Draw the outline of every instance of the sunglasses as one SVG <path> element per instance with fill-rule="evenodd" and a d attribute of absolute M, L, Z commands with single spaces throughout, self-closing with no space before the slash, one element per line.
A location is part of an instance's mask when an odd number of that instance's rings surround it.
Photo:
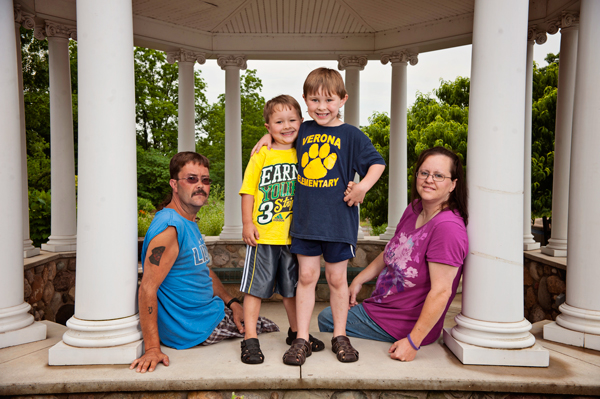
<path fill-rule="evenodd" d="M 184 177 L 185 178 L 175 179 L 176 180 L 184 180 L 191 184 L 197 184 L 200 180 L 203 185 L 209 185 L 213 182 L 212 181 L 209 177 L 203 177 L 201 178 L 197 176 L 193 175 L 192 176 Z"/>

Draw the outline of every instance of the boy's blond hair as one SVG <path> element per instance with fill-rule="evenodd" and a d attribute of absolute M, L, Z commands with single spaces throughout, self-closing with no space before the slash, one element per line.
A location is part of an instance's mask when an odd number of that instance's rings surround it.
<path fill-rule="evenodd" d="M 342 76 L 338 71 L 328 68 L 322 67 L 314 70 L 308 75 L 304 83 L 303 90 L 303 94 L 305 97 L 309 95 L 318 93 L 320 91 L 327 95 L 337 95 L 343 99 L 347 94 Z"/>
<path fill-rule="evenodd" d="M 292 96 L 288 95 L 280 95 L 273 98 L 266 103 L 264 107 L 263 116 L 264 119 L 267 124 L 269 123 L 271 115 L 278 110 L 282 108 L 288 108 L 296 111 L 299 119 L 302 119 L 301 109 L 299 104 Z"/>

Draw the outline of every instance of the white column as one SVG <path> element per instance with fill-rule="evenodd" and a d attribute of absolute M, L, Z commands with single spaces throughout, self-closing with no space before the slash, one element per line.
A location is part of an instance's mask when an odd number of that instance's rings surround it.
<path fill-rule="evenodd" d="M 540 243 L 535 241 L 531 232 L 531 162 L 532 140 L 532 97 L 533 75 L 533 57 L 536 29 L 533 27 L 528 30 L 526 66 L 525 103 L 524 146 L 524 185 L 523 208 L 523 250 L 529 251 L 540 247 Z"/>
<path fill-rule="evenodd" d="M 464 364 L 512 365 L 525 366 L 549 366 L 549 352 L 536 343 L 534 336 L 530 334 L 531 324 L 524 318 L 522 230 L 523 198 L 523 166 L 525 87 L 525 71 L 527 36 L 528 0 L 510 0 L 499 2 L 475 0 L 469 123 L 469 144 L 467 178 L 470 199 L 468 232 L 469 240 L 469 253 L 464 267 L 462 312 L 455 318 L 458 325 L 451 330 L 444 329 L 444 342 Z M 506 67 L 507 61 L 514 67 Z"/>
<path fill-rule="evenodd" d="M 242 166 L 241 157 L 242 153 L 241 136 L 241 101 L 240 78 L 240 69 L 246 69 L 246 58 L 242 56 L 221 56 L 217 58 L 218 65 L 226 72 L 225 117 L 225 218 L 223 230 L 220 235 L 220 239 L 242 239 L 242 231 L 241 201 L 238 193 L 242 183 Z"/>
<path fill-rule="evenodd" d="M 187 151 L 196 151 L 195 142 L 195 90 L 194 67 L 196 60 L 201 64 L 205 63 L 206 59 L 204 53 L 196 53 L 183 49 L 177 51 L 167 53 L 167 61 L 170 63 L 178 62 L 179 81 L 178 92 L 178 152 Z"/>
<path fill-rule="evenodd" d="M 99 2 L 77 1 L 79 113 L 79 150 L 78 233 L 75 314 L 67 323 L 68 330 L 63 336 L 63 341 L 51 348 L 49 354 L 49 365 L 86 364 L 127 364 L 141 355 L 143 344 L 137 309 L 137 252 L 136 155 L 132 7 L 131 0 L 113 0 Z"/>
<path fill-rule="evenodd" d="M 600 179 L 600 161 L 596 152 L 600 145 L 597 118 L 600 113 L 600 76 L 597 72 L 597 67 L 600 60 L 600 48 L 597 41 L 600 36 L 600 2 L 593 0 L 582 0 L 580 10 L 580 25 L 578 38 L 576 76 L 571 151 L 570 197 L 568 215 L 568 226 L 569 248 L 567 256 L 567 275 L 566 302 L 559 307 L 560 313 L 555 322 L 544 326 L 544 338 L 550 340 L 600 351 L 600 268 L 598 264 L 600 257 L 600 232 L 597 228 L 597 222 L 600 218 L 600 209 L 597 202 L 600 197 L 600 186 L 594 183 Z"/>
<path fill-rule="evenodd" d="M 22 12 L 20 4 L 15 4 L 15 32 L 19 91 L 20 124 L 21 140 L 22 187 L 23 211 L 22 217 L 23 229 L 23 255 L 25 259 L 40 254 L 40 248 L 33 247 L 33 243 L 30 237 L 28 189 L 28 183 L 26 147 L 26 132 L 23 87 L 21 48 L 20 35 L 20 28 L 21 24 L 28 29 L 33 29 L 35 23 L 33 14 Z"/>
<path fill-rule="evenodd" d="M 50 140 L 51 160 L 51 234 L 47 243 L 42 245 L 43 250 L 51 252 L 58 252 L 75 251 L 77 238 L 74 151 L 71 81 L 70 73 L 69 38 L 74 36 L 76 30 L 74 26 L 67 26 L 50 21 L 46 21 L 46 27 L 45 31 L 48 39 L 50 94 L 50 120 L 51 136 Z"/>
<path fill-rule="evenodd" d="M 358 127 L 360 127 L 360 71 L 364 70 L 368 60 L 366 56 L 340 56 L 338 59 L 338 69 L 346 71 L 345 78 L 345 86 L 349 97 L 344 106 L 344 110 L 343 114 L 345 123 Z M 359 222 L 357 238 L 364 239 L 364 232 L 360 225 L 360 205 L 358 205 L 359 217 Z M 357 183 L 360 181 L 360 177 L 357 173 L 353 181 Z"/>
<path fill-rule="evenodd" d="M 556 112 L 555 143 L 553 178 L 552 207 L 552 223 L 551 236 L 547 246 L 541 248 L 541 252 L 546 255 L 558 257 L 567 257 L 567 250 L 568 217 L 569 199 L 569 180 L 571 153 L 571 142 L 573 119 L 573 107 L 575 92 L 578 34 L 579 27 L 578 22 L 571 14 L 567 14 L 562 20 L 559 70 Z"/>
<path fill-rule="evenodd" d="M 407 73 L 407 64 L 416 65 L 418 61 L 417 55 L 403 51 L 383 55 L 380 61 L 384 64 L 390 62 L 392 66 L 390 128 L 389 150 L 388 217 L 388 225 L 386 231 L 380 235 L 381 239 L 389 240 L 393 237 L 398 223 L 408 203 L 407 196 Z"/>
<path fill-rule="evenodd" d="M 16 41 L 15 34 L 13 4 L 12 0 L 0 0 L 0 88 L 0 145 L 0 185 L 4 194 L 0 196 L 0 265 L 0 334 L 0 348 L 46 339 L 46 325 L 41 323 L 35 323 L 32 315 L 28 313 L 31 307 L 24 299 L 23 243 L 22 198 L 21 125 L 19 99 L 19 73 L 15 48 Z"/>

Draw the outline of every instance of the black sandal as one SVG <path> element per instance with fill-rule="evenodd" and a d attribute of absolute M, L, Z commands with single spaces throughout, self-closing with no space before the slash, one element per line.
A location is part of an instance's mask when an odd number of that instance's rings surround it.
<path fill-rule="evenodd" d="M 359 352 L 354 348 L 352 346 L 349 339 L 345 336 L 339 336 L 332 338 L 332 351 L 336 354 L 337 358 L 340 362 L 347 363 L 354 362 L 359 359 Z"/>
<path fill-rule="evenodd" d="M 311 349 L 313 353 L 314 352 L 322 351 L 325 347 L 324 343 L 320 340 L 316 338 L 309 334 L 309 341 L 311 345 Z M 290 327 L 288 330 L 288 336 L 286 340 L 286 344 L 291 345 L 293 340 L 294 341 L 297 337 L 297 332 L 293 332 Z"/>
<path fill-rule="evenodd" d="M 312 353 L 310 344 L 305 340 L 301 338 L 296 338 L 292 343 L 290 348 L 285 352 L 283 356 L 283 360 L 284 364 L 300 366 L 304 364 L 307 357 L 309 357 Z"/>
<path fill-rule="evenodd" d="M 241 359 L 243 363 L 248 364 L 260 364 L 264 362 L 264 356 L 260 348 L 259 340 L 256 338 L 252 338 L 241 341 Z"/>

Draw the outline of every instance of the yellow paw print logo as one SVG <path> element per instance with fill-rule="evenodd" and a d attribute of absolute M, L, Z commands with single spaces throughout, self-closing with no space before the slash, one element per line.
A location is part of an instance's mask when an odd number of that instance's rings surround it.
<path fill-rule="evenodd" d="M 337 160 L 337 154 L 333 153 L 330 154 L 330 145 L 327 143 L 323 144 L 319 150 L 319 145 L 315 143 L 310 148 L 308 152 L 303 154 L 301 164 L 304 169 L 304 174 L 306 178 L 313 179 L 320 179 L 326 176 L 328 170 L 331 170 Z"/>

